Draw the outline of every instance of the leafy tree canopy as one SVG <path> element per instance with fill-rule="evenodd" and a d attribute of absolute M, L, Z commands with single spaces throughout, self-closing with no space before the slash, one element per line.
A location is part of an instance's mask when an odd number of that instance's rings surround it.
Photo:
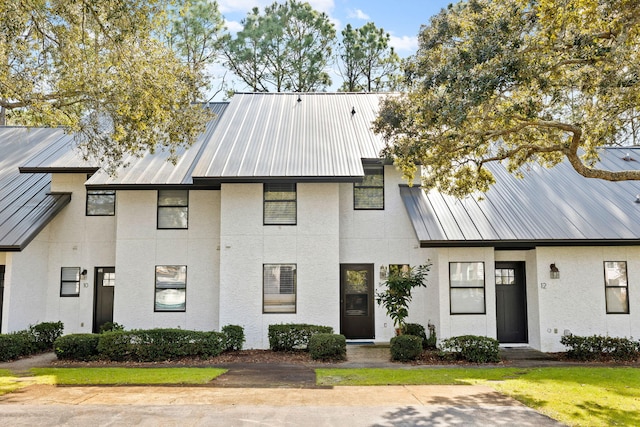
<path fill-rule="evenodd" d="M 417 163 L 425 166 L 424 186 L 462 197 L 477 190 L 487 191 L 495 179 L 485 167 L 489 162 L 504 161 L 511 172 L 515 173 L 528 162 L 537 162 L 549 168 L 566 158 L 579 173 L 585 176 L 613 180 L 640 179 L 640 171 L 613 172 L 596 168 L 597 148 L 604 145 L 637 143 L 640 95 L 640 3 L 636 0 L 468 0 L 444 9 L 422 28 L 419 38 L 419 50 L 406 66 L 406 78 L 410 89 L 408 94 L 387 99 L 374 126 L 388 141 L 386 155 L 393 157 L 409 178 L 415 174 Z"/>
<path fill-rule="evenodd" d="M 203 129 L 209 116 L 205 109 L 192 103 L 204 86 L 200 68 L 189 65 L 194 55 L 184 50 L 190 35 L 182 35 L 176 41 L 186 62 L 162 40 L 172 5 L 168 0 L 25 0 L 0 2 L 0 106 L 9 123 L 31 125 L 59 125 L 76 134 L 84 155 L 100 161 L 110 171 L 121 162 L 125 153 L 140 154 L 160 148 L 174 153 L 178 147 L 189 145 Z"/>

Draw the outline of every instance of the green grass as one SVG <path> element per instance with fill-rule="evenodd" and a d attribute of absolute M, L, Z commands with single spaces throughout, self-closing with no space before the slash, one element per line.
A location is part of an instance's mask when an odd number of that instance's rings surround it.
<path fill-rule="evenodd" d="M 220 375 L 226 372 L 226 369 L 212 368 L 34 368 L 30 370 L 38 377 L 45 377 L 50 378 L 53 384 L 62 385 L 135 385 L 170 384 L 205 384 Z"/>
<path fill-rule="evenodd" d="M 401 384 L 484 384 L 512 397 L 533 408 L 553 418 L 569 425 L 584 426 L 640 425 L 640 369 L 635 368 L 583 367 L 560 367 L 521 369 L 514 368 L 476 369 L 456 368 L 399 370 L 395 369 L 316 369 L 318 385 L 378 385 Z"/>

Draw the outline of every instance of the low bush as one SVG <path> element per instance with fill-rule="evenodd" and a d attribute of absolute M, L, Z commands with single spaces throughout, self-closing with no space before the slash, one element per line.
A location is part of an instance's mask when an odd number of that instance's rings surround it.
<path fill-rule="evenodd" d="M 54 350 L 58 359 L 68 360 L 87 361 L 96 360 L 98 357 L 98 349 L 99 335 L 95 334 L 83 333 L 85 334 L 71 334 L 60 337 L 54 342 Z"/>
<path fill-rule="evenodd" d="M 106 322 L 100 326 L 99 331 L 99 333 L 102 333 L 112 331 L 122 331 L 125 329 L 124 326 L 116 322 L 112 322 L 108 321 L 110 322 Z"/>
<path fill-rule="evenodd" d="M 33 353 L 36 351 L 32 336 L 26 330 L 13 333 L 0 335 L 0 361 L 6 361 L 16 359 Z"/>
<path fill-rule="evenodd" d="M 424 326 L 416 323 L 407 323 L 401 329 L 403 335 L 411 335 L 420 337 L 423 340 L 422 343 L 423 348 L 425 348 L 427 338 Z"/>
<path fill-rule="evenodd" d="M 318 333 L 310 337 L 308 347 L 311 358 L 315 360 L 344 360 L 346 357 L 346 339 L 344 335 L 325 333 Z"/>
<path fill-rule="evenodd" d="M 305 324 L 274 324 L 269 326 L 268 331 L 269 344 L 272 351 L 278 351 L 308 350 L 309 340 L 315 334 L 323 333 L 332 334 L 334 329 L 330 327 Z"/>
<path fill-rule="evenodd" d="M 595 335 L 591 336 L 578 336 L 570 334 L 565 336 L 561 337 L 560 342 L 569 348 L 567 352 L 567 356 L 572 359 L 583 361 L 605 360 L 626 361 L 636 361 L 640 356 L 640 342 L 625 338 Z"/>
<path fill-rule="evenodd" d="M 392 338 L 390 342 L 391 360 L 404 361 L 416 360 L 422 353 L 422 342 L 423 340 L 420 336 L 408 335 L 400 335 Z"/>
<path fill-rule="evenodd" d="M 28 333 L 32 336 L 36 351 L 42 351 L 53 350 L 54 342 L 62 335 L 64 327 L 62 321 L 56 322 L 43 322 L 29 327 Z"/>
<path fill-rule="evenodd" d="M 148 362 L 172 360 L 187 357 L 198 357 L 203 358 L 214 357 L 222 353 L 225 349 L 227 340 L 224 334 L 219 332 L 207 332 L 176 329 L 151 329 L 149 330 L 115 331 L 107 332 L 99 335 L 98 352 L 100 358 L 115 361 L 131 361 Z"/>
<path fill-rule="evenodd" d="M 244 329 L 240 326 L 236 325 L 225 325 L 221 330 L 225 337 L 225 351 L 237 351 L 242 349 L 245 341 Z"/>
<path fill-rule="evenodd" d="M 493 363 L 500 362 L 499 349 L 499 342 L 493 338 L 471 335 L 464 335 L 443 340 L 440 347 L 441 353 L 444 357 L 451 357 L 468 361 L 474 363 Z"/>

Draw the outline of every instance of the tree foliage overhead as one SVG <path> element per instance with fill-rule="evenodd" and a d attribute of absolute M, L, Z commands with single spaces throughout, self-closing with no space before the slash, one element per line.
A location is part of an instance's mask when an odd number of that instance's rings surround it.
<path fill-rule="evenodd" d="M 350 23 L 341 31 L 343 39 L 339 46 L 338 54 L 340 70 L 344 80 L 340 90 L 347 92 L 358 92 L 362 91 L 373 92 L 395 89 L 397 85 L 400 60 L 393 48 L 389 45 L 390 35 L 381 28 L 377 28 L 374 23 L 370 22 L 359 28 L 353 28 Z"/>
<path fill-rule="evenodd" d="M 106 168 L 112 170 L 120 163 L 125 153 L 140 154 L 160 148 L 174 153 L 178 147 L 189 145 L 203 129 L 209 114 L 201 107 L 190 103 L 198 97 L 203 81 L 199 71 L 182 62 L 180 57 L 161 40 L 160 34 L 166 23 L 168 2 L 161 0 L 24 0 L 0 2 L 0 105 L 10 124 L 43 125 L 60 125 L 76 135 L 83 154 L 102 162 Z"/>
<path fill-rule="evenodd" d="M 265 8 L 262 15 L 258 8 L 254 8 L 243 21 L 243 29 L 237 33 L 235 39 L 230 35 L 225 36 L 222 53 L 227 67 L 254 91 L 290 91 L 299 92 L 320 90 L 332 84 L 327 69 L 335 36 L 335 29 L 328 16 L 313 9 L 308 3 L 295 0 L 289 0 L 285 3 L 275 3 Z"/>
<path fill-rule="evenodd" d="M 424 164 L 427 174 L 423 179 L 424 186 L 459 196 L 467 195 L 476 190 L 487 191 L 495 179 L 485 166 L 490 162 L 504 161 L 511 172 L 518 173 L 519 168 L 531 161 L 550 167 L 565 159 L 583 176 L 614 180 L 640 179 L 640 171 L 613 172 L 596 168 L 597 148 L 604 145 L 637 143 L 640 98 L 640 3 L 636 0 L 469 0 L 444 9 L 422 28 L 419 38 L 419 51 L 410 60 L 405 71 L 410 91 L 405 95 L 386 99 L 374 127 L 389 141 L 385 155 L 393 156 L 409 178 L 415 173 L 417 164 Z"/>

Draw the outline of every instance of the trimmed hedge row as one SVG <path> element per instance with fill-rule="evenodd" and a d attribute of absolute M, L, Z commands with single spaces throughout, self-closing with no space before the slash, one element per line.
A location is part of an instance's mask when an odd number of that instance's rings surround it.
<path fill-rule="evenodd" d="M 576 336 L 571 334 L 561 337 L 560 343 L 570 348 L 567 351 L 567 357 L 582 361 L 604 360 L 627 361 L 636 361 L 640 356 L 640 342 L 631 339 L 596 335 L 590 336 Z"/>
<path fill-rule="evenodd" d="M 52 349 L 56 339 L 62 335 L 64 326 L 62 322 L 44 322 L 30 326 L 29 329 L 8 334 L 4 334 L 0 335 L 0 361 L 6 361 L 11 360 Z"/>
<path fill-rule="evenodd" d="M 390 351 L 392 360 L 401 361 L 406 361 L 415 360 L 422 354 L 423 346 L 423 338 L 419 336 L 406 334 L 393 337 L 390 341 Z"/>
<path fill-rule="evenodd" d="M 308 350 L 309 346 L 309 341 L 312 336 L 320 333 L 327 334 L 333 334 L 333 327 L 304 324 L 273 324 L 268 326 L 268 334 L 270 349 L 274 351 Z"/>
<path fill-rule="evenodd" d="M 240 326 L 224 327 L 222 332 L 215 332 L 193 331 L 177 329 L 157 329 L 124 331 L 118 330 L 97 334 L 73 334 L 61 337 L 55 342 L 55 353 L 59 359 L 84 361 L 97 360 L 151 362 L 171 360 L 189 357 L 207 358 L 216 356 L 231 349 L 241 349 L 244 341 L 244 332 Z"/>
<path fill-rule="evenodd" d="M 499 349 L 499 342 L 492 338 L 482 336 L 470 335 L 464 335 L 443 340 L 440 347 L 441 353 L 444 357 L 452 357 L 458 359 L 462 359 L 474 363 L 495 363 L 500 362 Z"/>
<path fill-rule="evenodd" d="M 309 345 L 308 347 L 311 358 L 315 360 L 346 360 L 346 339 L 344 335 L 325 333 L 319 333 L 311 336 L 309 340 Z"/>

